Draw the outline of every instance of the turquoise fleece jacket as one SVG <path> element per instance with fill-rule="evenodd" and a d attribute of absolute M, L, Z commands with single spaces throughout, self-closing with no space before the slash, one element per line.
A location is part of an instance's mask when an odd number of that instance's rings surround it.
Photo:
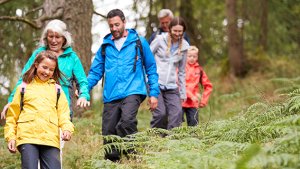
<path fill-rule="evenodd" d="M 69 105 L 71 105 L 71 102 L 70 91 L 72 88 L 72 82 L 74 79 L 79 86 L 79 98 L 83 97 L 90 101 L 90 96 L 88 90 L 88 85 L 87 78 L 80 60 L 76 53 L 71 47 L 67 47 L 64 51 L 63 54 L 58 57 L 58 62 L 60 71 L 64 74 L 63 79 L 60 83 L 65 94 L 67 98 Z M 39 48 L 35 50 L 25 65 L 23 69 L 20 77 L 14 89 L 10 95 L 7 102 L 11 102 L 13 98 L 16 91 L 17 86 L 22 83 L 22 76 L 31 66 L 33 64 L 37 54 L 43 51 L 47 50 L 47 48 L 45 47 L 39 47 Z"/>

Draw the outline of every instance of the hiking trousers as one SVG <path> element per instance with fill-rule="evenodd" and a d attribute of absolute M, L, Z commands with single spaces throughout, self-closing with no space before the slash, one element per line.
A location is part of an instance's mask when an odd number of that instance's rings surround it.
<path fill-rule="evenodd" d="M 137 120 L 136 118 L 138 110 L 140 105 L 144 99 L 145 98 L 141 95 L 130 95 L 123 99 L 116 100 L 108 103 L 104 103 L 104 107 L 102 119 L 102 134 L 103 136 L 112 135 L 117 135 L 121 137 L 125 137 L 127 135 L 133 134 L 137 132 Z M 105 157 L 107 159 L 111 159 L 109 160 L 115 161 L 120 159 L 120 152 L 118 152 L 117 148 L 112 148 L 112 152 L 110 153 L 106 152 Z M 104 139 L 104 144 L 111 143 Z"/>
<path fill-rule="evenodd" d="M 61 169 L 60 156 L 60 151 L 58 148 L 49 146 L 33 144 L 23 144 L 18 146 L 18 149 L 21 154 L 21 157 L 22 169 L 38 169 L 38 161 L 40 161 L 40 169 Z"/>
<path fill-rule="evenodd" d="M 150 124 L 152 128 L 158 128 L 167 129 L 169 130 L 175 127 L 179 127 L 181 125 L 182 121 L 182 110 L 181 101 L 178 89 L 168 89 L 164 90 L 160 89 L 160 93 L 158 97 L 158 106 L 152 113 L 153 116 L 151 121 Z"/>
<path fill-rule="evenodd" d="M 198 112 L 197 108 L 191 107 L 187 108 L 185 107 L 184 106 L 182 110 L 183 116 L 184 119 L 184 114 L 186 114 L 187 124 L 189 126 L 195 126 L 199 124 L 199 121 Z"/>

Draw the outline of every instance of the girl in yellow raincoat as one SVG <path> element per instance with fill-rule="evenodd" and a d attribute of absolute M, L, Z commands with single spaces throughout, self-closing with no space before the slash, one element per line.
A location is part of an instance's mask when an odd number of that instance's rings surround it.
<path fill-rule="evenodd" d="M 59 169 L 61 168 L 60 159 L 60 128 L 62 131 L 61 138 L 66 141 L 70 140 L 72 134 L 74 130 L 74 126 L 70 120 L 70 112 L 67 99 L 64 93 L 62 91 L 59 96 L 58 93 L 57 84 L 61 78 L 61 74 L 58 65 L 57 58 L 52 51 L 46 51 L 39 54 L 30 68 L 23 76 L 23 83 L 19 86 L 11 104 L 9 107 L 4 132 L 4 136 L 8 143 L 8 148 L 11 153 L 15 153 L 17 149 L 21 154 L 22 168 L 38 168 L 38 160 L 41 168 Z"/>

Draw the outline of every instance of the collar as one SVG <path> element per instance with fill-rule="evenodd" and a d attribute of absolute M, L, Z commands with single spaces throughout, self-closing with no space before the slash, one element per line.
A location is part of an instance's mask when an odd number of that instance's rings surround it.
<path fill-rule="evenodd" d="M 128 32 L 127 29 L 125 29 L 122 37 L 120 38 L 127 37 L 128 36 Z M 111 40 L 115 40 L 114 35 L 113 37 L 112 35 Z"/>

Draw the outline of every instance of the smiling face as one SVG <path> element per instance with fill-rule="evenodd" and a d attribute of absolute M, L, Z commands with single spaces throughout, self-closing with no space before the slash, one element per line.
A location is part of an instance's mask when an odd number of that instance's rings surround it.
<path fill-rule="evenodd" d="M 63 48 L 62 48 L 64 44 L 65 40 L 65 38 L 61 35 L 60 34 L 49 29 L 47 32 L 47 40 L 48 46 L 50 50 L 56 52 L 56 53 L 60 53 L 63 52 Z"/>
<path fill-rule="evenodd" d="M 108 19 L 108 23 L 110 30 L 112 34 L 115 39 L 120 39 L 123 35 L 125 28 L 125 21 L 123 22 L 119 16 L 116 16 Z"/>
<path fill-rule="evenodd" d="M 182 38 L 184 31 L 184 27 L 181 25 L 174 25 L 176 26 L 172 26 L 170 31 L 172 39 L 173 42 L 177 42 L 178 41 Z"/>
<path fill-rule="evenodd" d="M 42 60 L 39 64 L 37 63 L 35 63 L 36 73 L 39 79 L 45 82 L 46 81 L 47 81 L 51 78 L 52 78 L 53 75 L 56 67 L 56 63 L 55 61 L 48 58 L 46 58 Z"/>

